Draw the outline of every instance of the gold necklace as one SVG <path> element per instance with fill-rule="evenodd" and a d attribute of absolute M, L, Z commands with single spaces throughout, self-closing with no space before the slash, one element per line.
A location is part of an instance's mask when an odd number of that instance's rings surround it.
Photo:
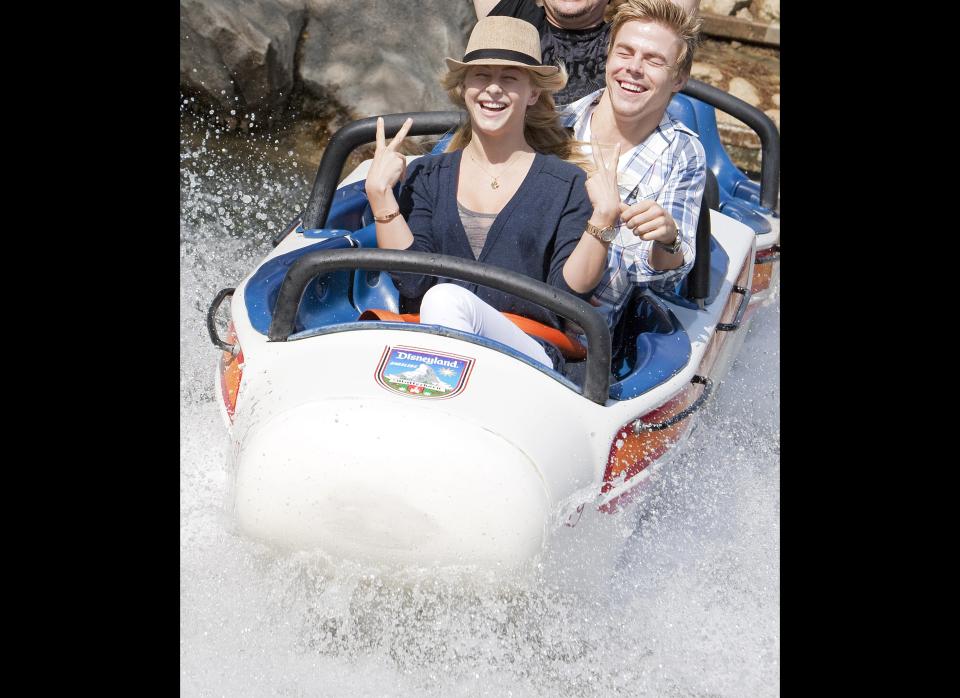
<path fill-rule="evenodd" d="M 482 170 L 489 176 L 491 177 L 490 187 L 495 190 L 500 187 L 498 180 L 499 177 L 504 175 L 513 165 L 509 165 L 498 175 L 494 176 L 485 168 L 479 162 L 472 154 L 469 150 L 468 154 L 477 165 Z M 525 151 L 518 151 L 521 155 Z M 519 158 L 517 158 L 517 162 L 519 162 Z"/>

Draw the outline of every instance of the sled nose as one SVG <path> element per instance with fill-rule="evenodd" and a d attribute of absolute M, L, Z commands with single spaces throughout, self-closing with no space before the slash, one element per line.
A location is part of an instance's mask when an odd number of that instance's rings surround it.
<path fill-rule="evenodd" d="M 338 557 L 377 563 L 409 565 L 469 565 L 505 569 L 515 568 L 536 555 L 544 546 L 550 499 L 538 468 L 520 448 L 478 424 L 430 406 L 411 404 L 402 410 L 375 400 L 342 399 L 309 403 L 279 415 L 245 437 L 238 453 L 235 498 L 236 512 L 241 528 L 250 536 L 287 549 L 319 549 Z"/>

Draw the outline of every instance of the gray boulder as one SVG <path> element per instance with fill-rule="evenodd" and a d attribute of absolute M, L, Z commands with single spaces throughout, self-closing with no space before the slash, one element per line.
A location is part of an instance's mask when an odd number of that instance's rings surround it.
<path fill-rule="evenodd" d="M 331 93 L 360 116 L 395 112 L 452 109 L 438 78 L 445 70 L 444 56 L 461 57 L 469 32 L 476 20 L 472 0 L 417 0 L 403 3 L 392 0 L 370 0 L 361 4 L 328 0 L 308 0 L 309 18 L 303 43 L 299 74 L 306 95 L 321 96 Z"/>
<path fill-rule="evenodd" d="M 444 56 L 461 57 L 469 32 L 476 20 L 472 0 L 367 0 L 361 3 L 341 0 L 180 0 L 181 13 L 180 74 L 182 92 L 197 97 L 200 109 L 235 110 L 239 120 L 249 111 L 257 112 L 257 121 L 278 115 L 292 103 L 304 117 L 344 109 L 359 117 L 381 113 L 452 108 L 437 80 L 445 67 Z"/>
<path fill-rule="evenodd" d="M 214 107 L 226 110 L 235 109 L 241 118 L 248 110 L 268 114 L 279 112 L 287 105 L 294 86 L 296 48 L 306 21 L 305 0 L 180 0 L 180 73 L 181 89 L 186 93 L 197 96 L 203 107 Z"/>

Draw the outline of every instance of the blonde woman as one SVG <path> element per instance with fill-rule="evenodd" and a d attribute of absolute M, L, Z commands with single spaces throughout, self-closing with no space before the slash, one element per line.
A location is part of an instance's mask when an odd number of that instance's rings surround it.
<path fill-rule="evenodd" d="M 385 142 L 382 119 L 378 121 L 376 153 L 366 181 L 366 191 L 375 217 L 378 247 L 440 253 L 479 261 L 521 273 L 587 299 L 604 272 L 612 224 L 619 214 L 615 171 L 618 153 L 607 163 L 597 162 L 597 171 L 588 181 L 583 170 L 570 162 L 572 143 L 557 119 L 551 94 L 565 85 L 566 76 L 560 67 L 541 64 L 539 37 L 533 25 L 510 17 L 488 17 L 476 23 L 462 60 L 446 59 L 449 71 L 443 80 L 452 100 L 469 114 L 469 123 L 455 134 L 447 153 L 416 159 L 407 175 L 405 158 L 397 151 L 413 122 L 408 120 L 389 144 Z M 405 274 L 392 275 L 402 296 L 412 299 L 421 297 L 421 323 L 442 325 L 497 340 L 549 367 L 558 367 L 559 355 L 552 346 L 528 336 L 501 314 L 500 310 L 525 316 L 559 329 L 559 318 L 539 306 L 492 289 L 453 280 L 440 283 L 434 277 Z M 406 174 L 398 202 L 392 188 Z M 609 209 L 591 207 L 591 199 L 610 203 Z"/>

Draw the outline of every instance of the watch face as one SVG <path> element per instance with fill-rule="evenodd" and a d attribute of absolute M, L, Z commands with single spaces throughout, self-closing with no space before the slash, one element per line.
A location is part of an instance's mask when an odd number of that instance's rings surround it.
<path fill-rule="evenodd" d="M 610 242 L 615 239 L 617 232 L 617 228 L 613 226 L 606 228 L 600 228 L 588 222 L 586 230 L 589 234 L 604 242 Z"/>

